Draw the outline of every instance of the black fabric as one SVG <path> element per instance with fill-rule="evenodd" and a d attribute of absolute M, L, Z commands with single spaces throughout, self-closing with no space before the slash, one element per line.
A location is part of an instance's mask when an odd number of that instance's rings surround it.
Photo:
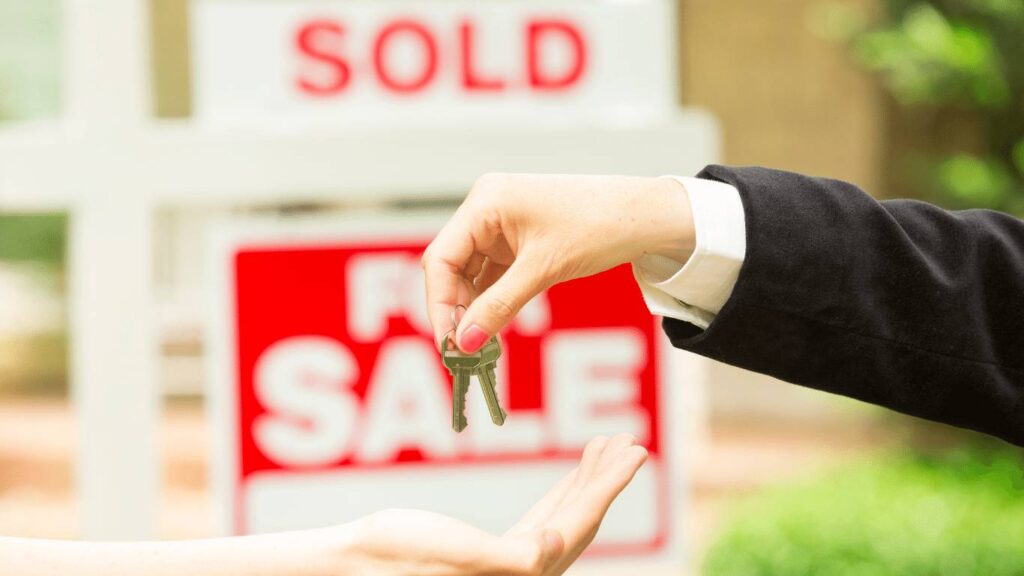
<path fill-rule="evenodd" d="M 864 400 L 914 415 L 987 433 L 1024 446 L 1024 221 L 990 210 L 949 212 L 922 202 L 903 200 L 877 202 L 851 184 L 768 169 L 709 166 L 698 176 L 735 185 L 741 196 L 746 218 L 747 250 L 733 295 L 706 331 L 674 319 L 664 319 L 664 328 L 675 347 L 794 383 Z"/>

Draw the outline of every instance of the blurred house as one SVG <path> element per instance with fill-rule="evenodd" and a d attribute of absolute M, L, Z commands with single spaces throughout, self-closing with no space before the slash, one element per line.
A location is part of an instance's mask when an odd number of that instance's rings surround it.
<path fill-rule="evenodd" d="M 852 64 L 845 47 L 818 34 L 815 19 L 823 4 L 818 0 L 768 0 L 752 3 L 735 0 L 680 0 L 678 7 L 679 46 L 678 63 L 683 105 L 708 109 L 718 118 L 724 134 L 724 161 L 731 164 L 756 164 L 847 179 L 875 193 L 884 192 L 888 138 L 884 103 L 872 81 Z M 201 291 L 205 223 L 236 211 L 303 213 L 346 209 L 342 205 L 164 209 L 159 218 L 155 275 L 159 294 L 165 388 L 169 394 L 193 394 L 202 390 Z M 57 113 L 59 98 L 59 1 L 0 3 L 0 111 L 31 118 Z M 188 0 L 152 0 L 155 111 L 166 118 L 189 117 L 191 110 Z M 715 366 L 715 384 L 706 393 L 713 414 L 723 416 L 775 415 L 831 418 L 830 403 L 823 395 L 779 384 L 723 366 Z M 866 0 L 851 0 L 844 4 L 867 11 L 873 4 Z"/>

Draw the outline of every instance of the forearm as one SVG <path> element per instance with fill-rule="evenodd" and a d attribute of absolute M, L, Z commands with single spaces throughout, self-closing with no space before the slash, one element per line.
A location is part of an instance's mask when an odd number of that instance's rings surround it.
<path fill-rule="evenodd" d="M 747 255 L 731 298 L 706 331 L 667 319 L 665 328 L 678 347 L 784 380 L 850 396 L 934 420 L 987 432 L 1017 443 L 1024 443 L 1020 417 L 1024 401 L 1024 369 L 1018 349 L 1024 332 L 1024 313 L 1019 304 L 1024 288 L 1024 222 L 993 212 L 948 213 L 928 204 L 902 201 L 879 203 L 849 184 L 770 170 L 710 167 L 702 176 L 725 181 L 740 190 L 747 220 Z"/>
<path fill-rule="evenodd" d="M 184 574 L 199 576 L 321 576 L 345 574 L 344 555 L 344 531 L 339 542 L 339 529 L 333 528 L 330 543 L 322 531 L 315 530 L 259 536 L 163 542 L 117 543 L 101 543 L 11 538 L 0 538 L 0 565 L 3 573 L 22 576 L 64 576 L 70 574 L 78 576 L 177 576 Z"/>

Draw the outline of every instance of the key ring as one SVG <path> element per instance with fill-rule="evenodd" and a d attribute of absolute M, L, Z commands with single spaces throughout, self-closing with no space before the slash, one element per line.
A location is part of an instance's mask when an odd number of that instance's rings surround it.
<path fill-rule="evenodd" d="M 453 308 L 451 312 L 452 331 L 456 331 L 458 323 L 456 316 L 457 311 L 460 307 L 463 311 L 467 310 L 466 306 L 460 304 L 456 304 Z"/>
<path fill-rule="evenodd" d="M 467 310 L 466 305 L 458 304 L 451 310 L 451 316 L 452 328 L 442 335 L 442 347 L 445 352 L 448 348 L 449 337 L 457 331 L 457 324 L 456 313 L 459 308 Z"/>

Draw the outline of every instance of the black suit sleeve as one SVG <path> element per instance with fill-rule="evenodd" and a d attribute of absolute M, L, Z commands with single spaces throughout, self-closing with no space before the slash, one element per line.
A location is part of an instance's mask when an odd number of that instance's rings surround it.
<path fill-rule="evenodd" d="M 706 331 L 674 319 L 664 319 L 664 328 L 675 347 L 794 383 L 856 398 L 914 415 L 987 433 L 1024 446 L 1024 222 L 999 212 L 980 210 L 949 212 L 922 202 L 902 200 L 878 202 L 851 184 L 765 169 L 709 166 L 698 176 L 728 183 L 738 188 L 746 215 L 747 253 L 732 295 Z"/>

